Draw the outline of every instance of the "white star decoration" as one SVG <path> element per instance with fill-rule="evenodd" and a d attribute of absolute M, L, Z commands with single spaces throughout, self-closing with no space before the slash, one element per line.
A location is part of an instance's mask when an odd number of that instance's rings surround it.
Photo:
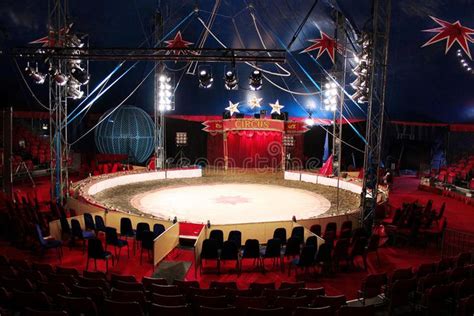
<path fill-rule="evenodd" d="M 260 104 L 263 99 L 261 98 L 253 97 L 253 98 L 249 100 L 249 105 L 251 109 L 258 108 L 262 107 L 261 106 L 261 104 Z"/>
<path fill-rule="evenodd" d="M 240 102 L 234 103 L 236 104 L 232 103 L 229 99 L 229 106 L 225 108 L 225 109 L 229 111 L 231 116 L 235 113 L 240 113 L 239 109 L 238 111 L 238 106 Z"/>
<path fill-rule="evenodd" d="M 279 100 L 277 99 L 275 103 L 271 103 L 269 104 L 271 107 L 272 108 L 271 113 L 272 114 L 274 113 L 281 114 L 281 109 L 285 107 L 284 106 L 279 104 Z"/>

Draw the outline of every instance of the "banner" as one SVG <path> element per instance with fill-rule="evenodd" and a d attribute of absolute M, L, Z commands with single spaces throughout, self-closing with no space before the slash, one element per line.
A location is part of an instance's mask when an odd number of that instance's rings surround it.
<path fill-rule="evenodd" d="M 276 131 L 288 133 L 288 134 L 303 133 L 309 130 L 306 126 L 304 122 L 289 121 L 285 121 L 270 119 L 262 119 L 245 118 L 241 119 L 215 120 L 211 120 L 203 122 L 204 127 L 203 130 L 212 134 L 220 133 L 230 131 L 252 130 L 253 131 Z"/>

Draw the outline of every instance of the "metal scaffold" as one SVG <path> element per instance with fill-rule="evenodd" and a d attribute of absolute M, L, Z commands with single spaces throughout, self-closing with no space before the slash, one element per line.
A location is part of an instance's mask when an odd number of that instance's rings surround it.
<path fill-rule="evenodd" d="M 382 141 L 384 121 L 384 114 L 387 76 L 387 67 L 390 27 L 391 13 L 391 0 L 373 0 L 373 6 L 371 38 L 372 43 L 371 62 L 369 70 L 370 75 L 369 92 L 369 100 L 367 112 L 366 135 L 366 144 L 364 158 L 364 174 L 361 201 L 362 208 L 360 221 L 366 227 L 371 227 L 377 205 L 377 201 L 379 184 L 379 176 L 381 164 Z"/>

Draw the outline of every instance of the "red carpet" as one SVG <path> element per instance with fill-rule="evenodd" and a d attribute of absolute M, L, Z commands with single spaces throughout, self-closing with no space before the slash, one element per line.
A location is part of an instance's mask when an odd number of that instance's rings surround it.
<path fill-rule="evenodd" d="M 183 236 L 198 236 L 204 226 L 203 224 L 196 224 L 184 222 L 180 222 L 179 225 L 180 235 Z"/>
<path fill-rule="evenodd" d="M 468 205 L 455 199 L 446 197 L 432 193 L 418 190 L 418 186 L 420 180 L 413 176 L 405 176 L 395 178 L 393 187 L 390 193 L 389 202 L 393 209 L 399 208 L 403 202 L 413 202 L 417 200 L 424 205 L 429 199 L 433 200 L 433 208 L 438 209 L 441 207 L 442 203 L 446 202 L 446 207 L 444 215 L 447 219 L 448 224 L 448 228 L 470 232 L 474 232 L 474 206 Z"/>

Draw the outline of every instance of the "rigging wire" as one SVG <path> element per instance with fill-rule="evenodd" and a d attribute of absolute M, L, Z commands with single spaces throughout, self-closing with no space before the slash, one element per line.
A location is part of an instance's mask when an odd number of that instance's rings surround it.
<path fill-rule="evenodd" d="M 18 63 L 15 57 L 14 61 L 17 68 L 26 86 L 30 93 L 39 105 L 49 111 L 50 110 L 49 107 L 48 107 L 41 102 L 31 88 L 18 64 Z"/>
<path fill-rule="evenodd" d="M 78 142 L 86 136 L 96 128 L 112 114 L 117 110 L 135 93 L 148 78 L 154 71 L 156 67 L 156 64 L 151 70 L 139 83 L 131 92 L 128 96 L 123 99 L 117 106 L 98 122 L 90 129 L 76 140 L 72 143 L 71 143 L 67 145 L 72 146 Z"/>

